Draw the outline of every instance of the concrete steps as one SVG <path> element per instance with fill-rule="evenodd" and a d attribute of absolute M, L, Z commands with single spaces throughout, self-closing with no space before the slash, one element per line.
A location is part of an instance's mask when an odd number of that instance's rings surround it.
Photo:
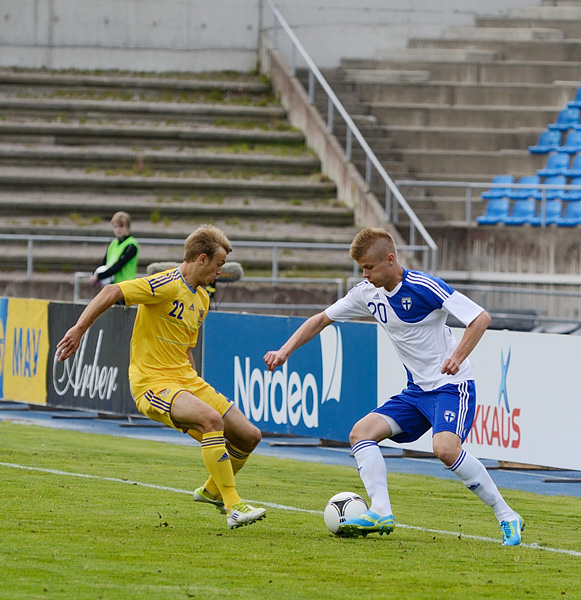
<path fill-rule="evenodd" d="M 561 61 L 557 62 L 549 61 L 543 61 L 532 63 L 525 60 L 503 61 L 499 62 L 489 61 L 430 61 L 427 56 L 423 61 L 413 60 L 402 62 L 395 60 L 345 59 L 342 64 L 346 70 L 363 69 L 379 79 L 388 78 L 393 71 L 412 71 L 426 73 L 431 81 L 447 81 L 479 83 L 518 83 L 525 84 L 529 82 L 550 84 L 555 81 L 578 81 L 581 70 L 581 61 Z"/>
<path fill-rule="evenodd" d="M 133 235 L 181 241 L 200 223 L 216 223 L 234 240 L 305 242 L 312 241 L 349 243 L 355 231 L 353 213 L 337 201 L 336 186 L 321 175 L 319 159 L 305 147 L 303 135 L 287 125 L 286 114 L 263 79 L 249 74 L 215 74 L 196 77 L 69 73 L 0 71 L 0 233 L 111 237 L 110 217 L 116 210 L 126 210 L 133 217 Z M 71 243 L 69 247 L 52 242 L 37 242 L 35 261 L 47 272 L 63 270 L 91 270 L 102 260 L 104 245 Z M 319 255 L 312 251 L 288 250 L 279 260 L 280 273 L 351 272 L 352 264 L 345 251 Z M 17 271 L 26 266 L 26 244 L 0 239 L 2 268 Z M 271 272 L 271 250 L 245 249 L 238 254 L 247 274 Z M 176 256 L 176 245 L 144 247 L 141 264 Z"/>
<path fill-rule="evenodd" d="M 157 147 L 178 147 L 188 144 L 194 144 L 198 147 L 211 145 L 217 147 L 247 145 L 253 147 L 261 144 L 299 147 L 304 148 L 304 138 L 301 133 L 294 131 L 284 131 L 265 129 L 240 129 L 221 126 L 208 126 L 204 124 L 175 126 L 145 124 L 141 125 L 127 123 L 105 124 L 93 124 L 77 122 L 63 122 L 31 120 L 0 120 L 0 141 L 5 142 L 54 144 L 75 146 L 86 145 L 139 145 L 146 148 Z"/>
<path fill-rule="evenodd" d="M 483 40 L 470 38 L 464 39 L 453 38 L 455 39 L 440 39 L 436 40 L 422 39 L 418 40 L 414 39 L 410 40 L 412 47 L 419 49 L 451 49 L 459 47 L 468 47 L 475 50 L 488 50 L 493 53 L 496 59 L 514 61 L 533 60 L 559 62 L 577 61 L 581 53 L 581 40 L 577 39 L 565 40 L 540 40 L 528 41 Z"/>
<path fill-rule="evenodd" d="M 24 166 L 31 164 L 42 166 L 74 168 L 133 169 L 140 171 L 162 170 L 170 172 L 201 169 L 211 169 L 228 172 L 243 168 L 247 173 L 280 173 L 313 174 L 319 171 L 319 160 L 314 157 L 285 157 L 262 154 L 249 154 L 243 155 L 206 151 L 188 148 L 182 148 L 179 153 L 172 150 L 137 150 L 125 148 L 99 146 L 82 148 L 69 146 L 31 147 L 24 145 L 0 143 L 0 165 L 15 166 Z"/>
<path fill-rule="evenodd" d="M 575 95 L 581 75 L 581 28 L 573 21 L 581 15 L 581 2 L 570 4 L 557 3 L 514 9 L 505 17 L 477 19 L 475 27 L 448 27 L 440 37 L 413 38 L 406 49 L 377 49 L 375 59 L 344 58 L 340 69 L 324 73 L 338 95 L 348 95 L 352 104 L 354 90 L 359 98 L 358 114 L 373 118 L 368 123 L 369 137 L 386 141 L 375 151 L 393 179 L 465 182 L 489 182 L 495 174 L 510 173 L 516 177 L 533 174 L 546 163 L 546 157 L 529 154 L 528 147 L 536 143 L 540 134 Z M 419 186 L 403 190 L 405 197 L 425 224 L 444 222 L 466 224 L 465 189 Z M 483 212 L 478 199 L 473 199 L 473 217 Z M 372 189 L 382 197 L 381 186 L 372 181 Z M 395 159 L 397 168 L 389 171 Z"/>

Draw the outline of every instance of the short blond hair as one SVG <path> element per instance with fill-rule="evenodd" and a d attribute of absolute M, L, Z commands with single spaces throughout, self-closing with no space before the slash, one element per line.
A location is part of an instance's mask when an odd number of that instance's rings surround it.
<path fill-rule="evenodd" d="M 233 250 L 230 242 L 224 233 L 217 227 L 210 225 L 202 225 L 189 235 L 184 244 L 184 262 L 192 262 L 195 258 L 201 254 L 205 254 L 211 259 L 219 247 L 223 248 L 227 254 Z"/>
<path fill-rule="evenodd" d="M 113 216 L 111 220 L 111 225 L 114 226 L 118 225 L 123 226 L 127 226 L 128 230 L 130 227 L 131 221 L 130 217 L 128 213 L 123 211 L 117 211 Z"/>
<path fill-rule="evenodd" d="M 365 228 L 356 235 L 351 244 L 349 254 L 352 259 L 357 261 L 364 257 L 377 242 L 382 242 L 377 248 L 383 256 L 377 258 L 385 258 L 387 255 L 392 254 L 397 257 L 395 241 L 389 232 L 379 228 Z"/>

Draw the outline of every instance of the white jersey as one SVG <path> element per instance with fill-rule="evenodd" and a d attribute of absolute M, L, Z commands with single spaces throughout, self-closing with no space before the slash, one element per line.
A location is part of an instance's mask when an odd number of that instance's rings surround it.
<path fill-rule="evenodd" d="M 447 375 L 440 372 L 444 361 L 451 356 L 458 344 L 446 323 L 447 313 L 451 314 L 467 326 L 482 312 L 482 308 L 464 295 L 456 291 L 442 280 L 421 272 L 403 269 L 403 279 L 391 293 L 384 288 L 377 288 L 367 281 L 361 282 L 325 311 L 328 317 L 334 321 L 342 321 L 372 315 L 388 334 L 407 372 L 409 383 L 415 384 L 425 391 L 436 389 L 444 385 L 473 379 L 472 369 L 467 358 L 461 365 L 457 375 Z"/>

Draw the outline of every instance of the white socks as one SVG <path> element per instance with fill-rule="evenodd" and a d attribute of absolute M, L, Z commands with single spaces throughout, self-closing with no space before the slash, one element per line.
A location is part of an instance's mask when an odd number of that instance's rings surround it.
<path fill-rule="evenodd" d="M 352 449 L 358 466 L 358 471 L 371 502 L 370 510 L 382 516 L 388 516 L 392 514 L 387 483 L 387 471 L 384 458 L 376 441 L 370 440 L 362 440 L 353 445 Z"/>
<path fill-rule="evenodd" d="M 449 469 L 453 472 L 461 479 L 465 486 L 473 492 L 484 502 L 492 508 L 498 521 L 508 521 L 516 519 L 516 515 L 504 500 L 495 484 L 482 463 L 464 450 L 462 450 L 457 460 Z"/>

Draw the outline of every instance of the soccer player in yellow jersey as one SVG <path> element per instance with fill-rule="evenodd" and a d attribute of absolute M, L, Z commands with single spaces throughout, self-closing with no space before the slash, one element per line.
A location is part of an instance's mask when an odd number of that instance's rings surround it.
<path fill-rule="evenodd" d="M 234 475 L 244 464 L 261 439 L 260 432 L 231 401 L 214 389 L 197 374 L 191 352 L 197 341 L 198 333 L 209 308 L 209 295 L 204 288 L 217 278 L 232 247 L 226 236 L 217 228 L 206 225 L 200 227 L 186 239 L 184 251 L 184 260 L 179 267 L 147 277 L 105 286 L 87 306 L 77 321 L 57 345 L 58 360 L 63 361 L 75 353 L 85 332 L 100 315 L 121 299 L 128 305 L 139 305 L 131 340 L 129 378 L 132 393 L 139 411 L 151 419 L 183 431 L 201 442 L 203 460 L 210 474 L 209 480 L 194 492 L 194 501 L 210 503 L 226 514 L 228 527 L 235 528 L 252 523 L 265 517 L 265 509 L 252 507 L 242 501 L 235 488 Z"/>

